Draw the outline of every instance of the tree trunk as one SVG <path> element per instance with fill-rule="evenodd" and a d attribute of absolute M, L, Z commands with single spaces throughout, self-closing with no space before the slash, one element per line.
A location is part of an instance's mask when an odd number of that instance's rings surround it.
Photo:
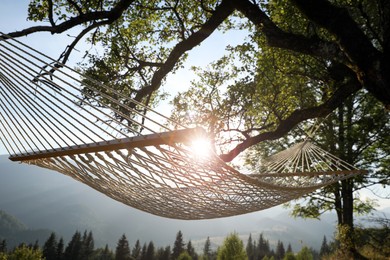
<path fill-rule="evenodd" d="M 341 158 L 349 163 L 353 163 L 352 151 L 353 141 L 351 137 L 352 125 L 352 111 L 353 105 L 352 98 L 347 98 L 345 105 L 346 111 L 342 111 L 339 115 L 340 125 L 340 130 L 343 133 L 339 133 L 339 137 L 343 140 L 340 140 L 340 148 L 343 150 L 340 150 L 343 156 Z M 354 183 L 353 179 L 347 179 L 343 180 L 341 186 L 342 186 L 343 214 L 343 224 L 348 226 L 353 233 L 353 183 Z"/>
<path fill-rule="evenodd" d="M 354 238 L 354 229 L 353 206 L 354 199 L 353 196 L 354 178 L 344 180 L 337 184 L 335 191 L 335 206 L 338 218 L 338 227 L 340 247 L 341 251 L 347 256 L 353 259 L 367 259 L 356 250 Z M 338 136 L 339 154 L 340 158 L 350 163 L 353 163 L 353 156 L 352 151 L 353 141 L 351 137 L 353 109 L 353 103 L 351 98 L 349 98 L 346 103 L 346 112 L 343 106 L 340 106 L 338 110 L 338 121 L 339 125 L 338 132 Z"/>
<path fill-rule="evenodd" d="M 334 185 L 334 189 L 335 201 L 334 199 L 336 213 L 337 215 L 338 225 L 341 225 L 343 222 L 343 212 L 341 194 L 340 189 L 340 185 L 339 183 L 335 183 Z"/>

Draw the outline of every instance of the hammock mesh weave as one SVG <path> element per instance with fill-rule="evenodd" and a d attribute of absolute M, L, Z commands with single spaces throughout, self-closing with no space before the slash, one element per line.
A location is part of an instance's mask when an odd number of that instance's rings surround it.
<path fill-rule="evenodd" d="M 18 41 L 3 35 L 0 44 L 0 137 L 12 160 L 39 166 L 57 171 L 84 183 L 114 199 L 130 206 L 159 216 L 181 219 L 209 219 L 237 215 L 262 210 L 300 197 L 321 187 L 363 172 L 323 150 L 307 140 L 259 162 L 257 173 L 243 174 L 219 159 L 217 155 L 209 153 L 203 155 L 195 154 L 189 144 L 195 137 L 207 135 L 201 128 L 188 129 L 173 122 L 168 118 L 128 97 L 127 93 L 105 86 L 54 60 Z"/>

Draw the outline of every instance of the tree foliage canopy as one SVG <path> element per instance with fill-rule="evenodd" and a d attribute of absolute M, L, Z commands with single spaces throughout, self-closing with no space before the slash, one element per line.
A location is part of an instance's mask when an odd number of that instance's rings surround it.
<path fill-rule="evenodd" d="M 105 49 L 101 55 L 89 54 L 89 63 L 84 66 L 85 73 L 104 83 L 114 86 L 121 92 L 147 104 L 159 101 L 159 89 L 169 73 L 173 73 L 182 66 L 188 53 L 208 38 L 215 30 L 245 30 L 249 35 L 243 44 L 229 47 L 227 56 L 215 62 L 210 70 L 198 69 L 203 88 L 197 88 L 181 94 L 175 101 L 178 116 L 193 106 L 188 98 L 202 97 L 194 108 L 201 108 L 197 123 L 207 122 L 207 126 L 221 144 L 234 141 L 234 145 L 226 146 L 221 151 L 223 160 L 229 161 L 248 148 L 263 141 L 281 138 L 300 123 L 308 119 L 325 116 L 342 104 L 353 94 L 364 89 L 365 95 L 371 95 L 386 108 L 390 109 L 389 61 L 390 3 L 384 0 L 315 0 L 211 0 L 193 1 L 95 0 L 91 1 L 47 0 L 31 0 L 28 9 L 28 19 L 41 24 L 23 30 L 9 33 L 13 38 L 44 31 L 58 34 L 77 27 L 79 31 L 60 58 L 64 63 L 83 37 Z"/>
<path fill-rule="evenodd" d="M 27 245 L 24 245 L 17 247 L 13 252 L 9 254 L 7 258 L 5 258 L 3 259 L 14 260 L 24 259 L 33 260 L 39 260 L 43 258 L 42 251 L 39 249 L 35 250 L 35 249 L 25 246 Z M 1 258 L 1 254 L 0 256 Z"/>

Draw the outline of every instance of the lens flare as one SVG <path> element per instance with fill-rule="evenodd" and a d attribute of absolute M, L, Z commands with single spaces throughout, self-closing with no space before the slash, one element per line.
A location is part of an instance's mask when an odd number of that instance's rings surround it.
<path fill-rule="evenodd" d="M 191 151 L 197 159 L 198 158 L 204 158 L 210 156 L 212 153 L 212 146 L 210 140 L 204 137 L 197 137 L 191 141 L 190 146 Z"/>

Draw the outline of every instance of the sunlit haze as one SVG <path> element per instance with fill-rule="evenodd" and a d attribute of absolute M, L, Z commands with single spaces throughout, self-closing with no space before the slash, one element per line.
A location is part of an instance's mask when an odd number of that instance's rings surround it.
<path fill-rule="evenodd" d="M 192 140 L 191 139 L 190 148 L 191 150 L 194 155 L 195 158 L 204 158 L 209 157 L 212 153 L 212 145 L 210 141 L 207 137 L 197 137 Z"/>

